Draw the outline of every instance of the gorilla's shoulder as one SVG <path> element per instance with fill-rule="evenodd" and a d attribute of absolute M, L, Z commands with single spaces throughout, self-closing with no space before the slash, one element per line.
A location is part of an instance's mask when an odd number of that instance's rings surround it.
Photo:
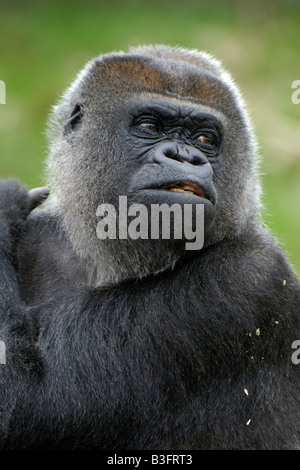
<path fill-rule="evenodd" d="M 21 294 L 23 299 L 28 304 L 39 303 L 50 298 L 57 297 L 61 283 L 65 284 L 64 295 L 68 292 L 72 285 L 77 285 L 76 279 L 81 277 L 79 273 L 80 269 L 77 258 L 65 233 L 59 216 L 55 216 L 45 210 L 35 210 L 27 220 L 23 233 L 18 245 L 18 270 Z"/>

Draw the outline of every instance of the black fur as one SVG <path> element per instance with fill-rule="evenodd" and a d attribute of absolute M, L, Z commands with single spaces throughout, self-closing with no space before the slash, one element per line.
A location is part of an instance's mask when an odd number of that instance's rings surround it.
<path fill-rule="evenodd" d="M 0 366 L 0 445 L 2 449 L 295 449 L 300 447 L 300 404 L 299 389 L 300 367 L 292 363 L 292 342 L 300 337 L 299 311 L 300 301 L 299 281 L 277 244 L 250 211 L 246 221 L 238 231 L 223 207 L 225 224 L 218 231 L 218 237 L 208 234 L 210 242 L 198 253 L 183 251 L 175 264 L 158 272 L 101 285 L 92 284 L 85 261 L 75 252 L 62 211 L 36 211 L 26 218 L 31 210 L 47 196 L 47 190 L 30 194 L 15 181 L 1 181 L 0 186 L 0 339 L 6 343 L 7 363 Z M 72 137 L 71 147 L 75 149 L 76 137 Z M 74 127 L 84 126 L 85 117 Z M 70 139 L 72 129 L 63 138 Z"/>

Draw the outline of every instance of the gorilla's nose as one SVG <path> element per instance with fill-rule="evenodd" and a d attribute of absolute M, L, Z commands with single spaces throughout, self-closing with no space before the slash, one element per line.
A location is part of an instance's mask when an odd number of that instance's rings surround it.
<path fill-rule="evenodd" d="M 155 150 L 154 155 L 154 161 L 157 163 L 163 163 L 167 159 L 169 159 L 183 163 L 188 163 L 194 165 L 202 165 L 208 163 L 206 156 L 199 150 L 194 147 L 187 145 L 183 144 L 179 144 L 172 142 L 168 143 L 164 143 Z"/>

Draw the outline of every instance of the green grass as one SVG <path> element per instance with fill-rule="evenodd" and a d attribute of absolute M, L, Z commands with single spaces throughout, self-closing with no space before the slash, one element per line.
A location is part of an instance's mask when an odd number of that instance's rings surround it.
<path fill-rule="evenodd" d="M 2 0 L 0 8 L 0 79 L 6 81 L 6 105 L 0 105 L 0 177 L 15 176 L 30 187 L 44 184 L 44 160 L 47 154 L 47 147 L 44 133 L 49 109 L 87 60 L 101 53 L 122 49 L 143 43 L 164 43 L 205 50 L 220 58 L 240 86 L 249 107 L 261 147 L 264 214 L 266 222 L 272 231 L 282 242 L 296 270 L 300 273 L 300 152 L 299 148 L 300 128 L 300 105 L 293 105 L 291 101 L 291 83 L 300 77 L 299 61 L 300 53 L 300 4 L 296 0 L 234 1 L 169 0 L 165 1 L 122 0 L 76 2 L 68 0 L 38 1 Z"/>

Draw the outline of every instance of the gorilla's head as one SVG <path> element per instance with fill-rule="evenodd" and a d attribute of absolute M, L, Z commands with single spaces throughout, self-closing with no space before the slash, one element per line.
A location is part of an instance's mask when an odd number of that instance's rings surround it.
<path fill-rule="evenodd" d="M 50 122 L 49 135 L 51 149 L 48 166 L 52 196 L 52 210 L 62 216 L 65 229 L 79 257 L 85 261 L 94 283 L 142 276 L 160 271 L 172 266 L 185 253 L 184 244 L 176 240 L 118 238 L 114 240 L 100 240 L 96 230 L 99 220 L 97 209 L 100 204 L 110 204 L 118 210 L 120 196 L 127 196 L 128 205 L 142 204 L 148 208 L 153 204 L 181 205 L 192 204 L 194 212 L 197 204 L 204 204 L 204 247 L 228 237 L 237 236 L 249 226 L 259 212 L 259 190 L 256 170 L 255 143 L 242 99 L 231 78 L 218 61 L 205 53 L 163 46 L 149 46 L 131 49 L 128 53 L 117 53 L 104 55 L 89 62 L 53 110 Z M 196 254 L 201 256 L 201 249 Z"/>

